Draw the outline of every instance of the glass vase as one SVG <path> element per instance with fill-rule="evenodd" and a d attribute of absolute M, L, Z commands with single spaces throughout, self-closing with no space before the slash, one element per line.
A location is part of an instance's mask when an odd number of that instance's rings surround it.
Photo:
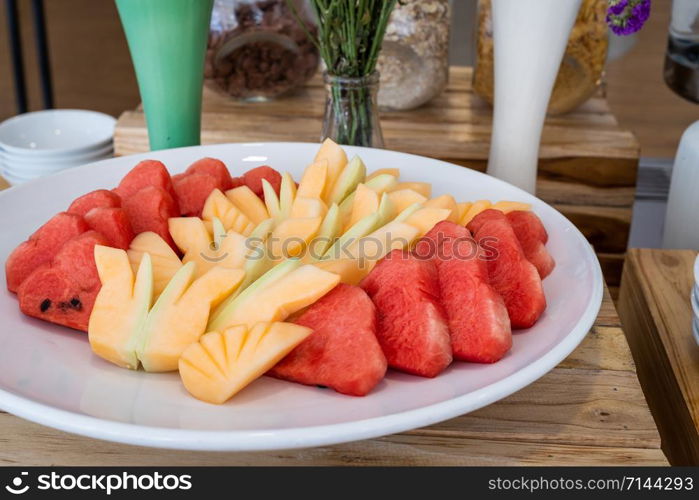
<path fill-rule="evenodd" d="M 324 79 L 327 92 L 327 96 L 321 140 L 329 137 L 339 144 L 359 146 L 383 148 L 384 142 L 379 119 L 377 96 L 379 84 L 379 76 L 378 71 L 364 77 L 342 77 L 324 74 Z"/>

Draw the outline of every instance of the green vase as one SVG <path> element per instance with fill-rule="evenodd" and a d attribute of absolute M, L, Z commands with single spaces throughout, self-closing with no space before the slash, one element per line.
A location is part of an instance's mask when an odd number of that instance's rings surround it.
<path fill-rule="evenodd" d="M 115 0 L 127 39 L 136 74 L 147 123 L 151 150 L 188 146 L 200 144 L 201 124 L 201 108 L 204 60 L 213 0 Z"/>

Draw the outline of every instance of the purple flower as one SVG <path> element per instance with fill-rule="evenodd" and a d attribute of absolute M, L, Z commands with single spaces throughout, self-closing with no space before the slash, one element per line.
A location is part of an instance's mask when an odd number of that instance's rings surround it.
<path fill-rule="evenodd" d="M 609 5 L 606 18 L 608 24 L 614 33 L 618 35 L 628 35 L 639 31 L 650 16 L 651 0 L 609 0 Z"/>

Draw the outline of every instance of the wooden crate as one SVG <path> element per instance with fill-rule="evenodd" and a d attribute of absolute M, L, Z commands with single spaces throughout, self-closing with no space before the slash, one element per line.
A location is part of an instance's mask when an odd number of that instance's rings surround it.
<path fill-rule="evenodd" d="M 553 205 L 578 226 L 596 248 L 609 285 L 618 286 L 629 234 L 639 155 L 639 145 L 632 133 L 620 128 L 603 96 L 593 98 L 573 113 L 548 119 L 543 132 L 537 188 L 539 197 Z M 426 106 L 414 111 L 381 113 L 382 125 L 387 148 L 441 159 L 481 171 L 486 169 L 492 120 L 492 109 L 471 91 L 471 68 L 454 67 L 451 71 L 449 88 L 442 95 Z M 202 144 L 253 141 L 319 141 L 325 95 L 320 79 L 316 78 L 305 88 L 291 96 L 264 103 L 240 103 L 205 87 L 203 105 Z M 124 112 L 119 119 L 115 133 L 115 154 L 122 155 L 148 151 L 148 141 L 143 112 L 139 109 Z"/>

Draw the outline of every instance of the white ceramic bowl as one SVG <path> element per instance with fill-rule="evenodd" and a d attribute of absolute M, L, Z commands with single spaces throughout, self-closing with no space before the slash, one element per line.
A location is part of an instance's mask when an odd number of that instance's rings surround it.
<path fill-rule="evenodd" d="M 25 166 L 19 167 L 0 163 L 0 172 L 5 179 L 12 185 L 16 185 L 41 177 L 53 174 L 60 171 L 111 158 L 113 156 L 111 151 L 107 154 L 103 155 L 87 160 L 75 163 L 74 162 L 61 164 L 53 163 L 45 168 L 32 166 L 29 167 Z"/>
<path fill-rule="evenodd" d="M 0 153 L 0 157 L 5 169 L 13 172 L 17 174 L 25 173 L 30 174 L 46 174 L 92 162 L 100 161 L 109 157 L 113 156 L 113 148 L 110 143 L 107 147 L 101 149 L 85 155 L 71 158 L 41 159 L 15 159 Z"/>
<path fill-rule="evenodd" d="M 110 141 L 104 144 L 83 151 L 66 154 L 62 154 L 58 153 L 50 155 L 44 155 L 22 154 L 6 151 L 0 151 L 0 156 L 6 161 L 21 164 L 39 164 L 56 162 L 63 163 L 74 163 L 77 161 L 83 162 L 94 158 L 103 156 L 113 150 L 113 142 Z"/>
<path fill-rule="evenodd" d="M 558 265 L 544 283 L 548 307 L 536 326 L 514 334 L 513 349 L 496 364 L 455 363 L 433 380 L 392 371 L 367 397 L 357 398 L 265 377 L 255 381 L 224 406 L 205 404 L 187 395 L 176 373 L 154 374 L 121 369 L 92 355 L 85 335 L 21 315 L 15 297 L 3 287 L 0 291 L 0 408 L 24 418 L 66 431 L 119 442 L 159 447 L 200 450 L 274 450 L 311 447 L 375 437 L 421 427 L 481 408 L 525 387 L 555 367 L 577 347 L 592 326 L 602 301 L 603 281 L 599 263 L 590 244 L 569 220 L 544 202 L 509 184 L 469 169 L 428 158 L 377 149 L 347 148 L 348 155 L 359 154 L 370 171 L 388 167 L 400 167 L 402 180 L 431 182 L 435 196 L 451 192 L 458 200 L 513 200 L 531 203 L 550 234 L 547 247 Z M 253 167 L 267 163 L 298 178 L 317 152 L 318 144 L 283 143 L 214 145 L 161 151 L 113 159 L 68 170 L 0 192 L 0 259 L 3 263 L 13 248 L 56 212 L 64 210 L 74 198 L 96 188 L 112 188 L 137 162 L 148 157 L 163 161 L 173 174 L 181 172 L 194 161 L 206 156 L 222 159 L 236 176 Z"/>
<path fill-rule="evenodd" d="M 49 110 L 27 113 L 13 117 L 0 124 L 0 148 L 10 153 L 52 156 L 58 153 L 62 154 L 86 152 L 92 149 L 102 147 L 112 141 L 116 120 L 111 116 L 94 111 L 65 109 L 67 110 Z"/>

